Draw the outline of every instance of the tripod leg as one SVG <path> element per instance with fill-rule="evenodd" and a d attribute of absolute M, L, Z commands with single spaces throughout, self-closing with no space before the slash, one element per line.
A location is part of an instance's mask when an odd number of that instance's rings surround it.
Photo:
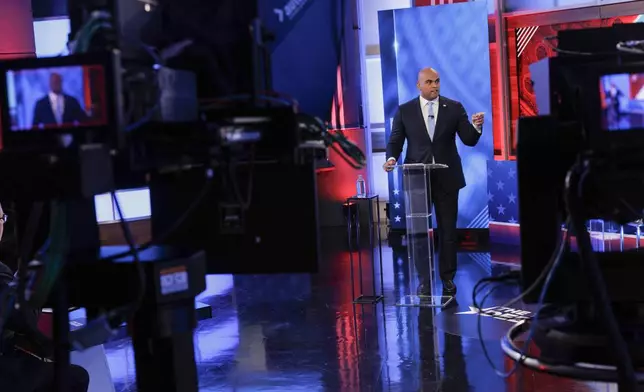
<path fill-rule="evenodd" d="M 636 249 L 638 249 L 640 248 L 641 232 L 641 226 L 638 225 L 636 231 Z"/>
<path fill-rule="evenodd" d="M 68 384 L 67 375 L 70 364 L 69 322 L 68 303 L 66 290 L 67 288 L 64 282 L 64 278 L 60 276 L 57 284 L 52 293 L 54 297 L 53 322 L 53 336 L 55 344 L 54 349 L 54 379 L 55 391 L 60 392 L 64 392 L 68 391 Z"/>
<path fill-rule="evenodd" d="M 191 300 L 190 303 L 168 309 L 160 309 L 149 312 L 145 310 L 136 316 L 132 330 L 132 341 L 135 357 L 138 392 L 198 392 L 197 373 L 194 354 L 193 331 L 196 318 L 193 304 Z M 149 328 L 155 324 L 156 327 Z"/>

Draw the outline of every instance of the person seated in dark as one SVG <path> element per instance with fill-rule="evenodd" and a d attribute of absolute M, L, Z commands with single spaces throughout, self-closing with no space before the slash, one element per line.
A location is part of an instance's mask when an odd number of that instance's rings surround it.
<path fill-rule="evenodd" d="M 16 297 L 15 292 L 16 275 L 8 266 L 0 261 L 0 318 L 3 324 L 0 330 L 0 392 L 54 392 L 54 364 L 51 360 L 53 352 L 53 341 L 38 329 L 38 323 L 41 313 L 41 309 L 35 309 L 23 304 L 17 309 L 11 304 Z M 89 387 L 89 373 L 83 368 L 76 365 L 70 365 L 66 372 L 67 392 L 87 392 Z M 0 238 L 2 237 L 4 225 L 7 218 L 0 205 Z"/>
<path fill-rule="evenodd" d="M 64 93 L 63 88 L 63 77 L 57 73 L 50 74 L 50 91 L 46 96 L 37 101 L 34 110 L 33 123 L 33 127 L 37 128 L 45 126 L 60 126 L 64 124 L 80 124 L 87 121 L 88 116 L 76 98 Z"/>

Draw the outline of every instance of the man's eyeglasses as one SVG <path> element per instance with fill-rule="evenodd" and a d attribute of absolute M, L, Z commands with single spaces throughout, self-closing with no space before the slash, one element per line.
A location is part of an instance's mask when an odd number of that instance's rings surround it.
<path fill-rule="evenodd" d="M 8 218 L 8 215 L 6 214 L 2 214 L 0 218 L 0 222 L 1 221 L 4 223 L 6 223 Z"/>

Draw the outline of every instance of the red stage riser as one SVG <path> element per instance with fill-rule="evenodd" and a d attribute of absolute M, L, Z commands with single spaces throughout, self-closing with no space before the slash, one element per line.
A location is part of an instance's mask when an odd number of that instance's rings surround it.
<path fill-rule="evenodd" d="M 492 222 L 489 224 L 491 247 L 491 263 L 508 264 L 520 266 L 520 225 L 516 224 L 499 224 Z M 605 233 L 602 240 L 602 232 L 592 231 L 591 235 L 593 246 L 602 248 L 606 251 L 619 251 L 621 247 L 619 235 L 615 233 Z M 637 241 L 635 235 L 624 235 L 624 250 L 635 249 Z M 575 237 L 571 237 L 571 248 L 573 251 L 577 250 Z M 640 239 L 640 247 L 644 246 L 644 240 Z"/>
<path fill-rule="evenodd" d="M 413 5 L 417 7 L 421 6 L 425 6 L 444 5 L 458 3 L 467 2 L 470 0 L 415 0 Z"/>

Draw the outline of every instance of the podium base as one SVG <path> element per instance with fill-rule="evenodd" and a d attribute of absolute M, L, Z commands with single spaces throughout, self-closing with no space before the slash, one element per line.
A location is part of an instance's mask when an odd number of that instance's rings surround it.
<path fill-rule="evenodd" d="M 450 296 L 433 296 L 411 295 L 407 295 L 400 298 L 400 299 L 396 304 L 396 306 L 405 307 L 419 307 L 438 308 L 442 308 L 447 306 L 453 301 L 454 297 Z"/>
<path fill-rule="evenodd" d="M 381 301 L 384 297 L 381 295 L 362 295 L 358 297 L 352 301 L 356 304 L 375 304 Z"/>

